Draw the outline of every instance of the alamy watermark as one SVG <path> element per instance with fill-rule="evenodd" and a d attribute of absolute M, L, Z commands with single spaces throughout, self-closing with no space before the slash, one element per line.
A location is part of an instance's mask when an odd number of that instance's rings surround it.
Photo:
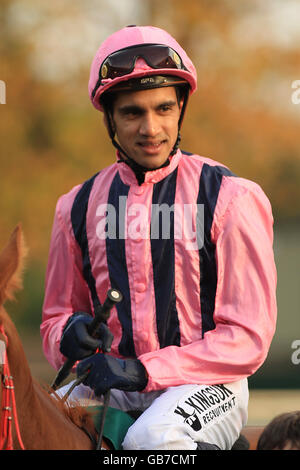
<path fill-rule="evenodd" d="M 175 203 L 170 206 L 166 203 L 162 204 L 152 204 L 149 209 L 148 205 L 137 203 L 127 205 L 127 196 L 120 196 L 118 211 L 113 204 L 103 203 L 98 206 L 96 212 L 96 216 L 100 218 L 96 226 L 96 234 L 99 239 L 130 239 L 134 240 L 147 239 L 155 240 L 162 239 L 167 240 L 171 238 L 184 241 L 184 245 L 187 250 L 198 250 L 203 247 L 204 239 L 204 204 L 183 204 Z"/>
<path fill-rule="evenodd" d="M 6 85 L 4 81 L 2 80 L 0 80 L 0 104 L 6 104 Z"/>
<path fill-rule="evenodd" d="M 292 354 L 291 356 L 291 360 L 294 365 L 296 365 L 300 364 L 300 340 L 294 340 L 292 343 L 291 348 L 295 350 Z"/>
<path fill-rule="evenodd" d="M 291 100 L 293 104 L 300 104 L 300 80 L 294 80 L 292 83 L 291 87 L 296 90 L 292 93 L 291 97 Z"/>

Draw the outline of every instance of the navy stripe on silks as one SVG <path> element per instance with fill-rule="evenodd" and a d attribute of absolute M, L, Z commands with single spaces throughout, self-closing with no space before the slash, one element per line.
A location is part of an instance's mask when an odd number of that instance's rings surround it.
<path fill-rule="evenodd" d="M 136 357 L 133 338 L 130 291 L 125 250 L 125 235 L 121 232 L 125 222 L 125 211 L 127 198 L 129 190 L 129 186 L 124 184 L 121 179 L 118 172 L 117 172 L 112 182 L 109 193 L 107 203 L 112 205 L 115 209 L 115 222 L 116 220 L 115 232 L 110 237 L 109 232 L 106 241 L 106 245 L 107 261 L 111 287 L 117 289 L 122 293 L 123 301 L 116 305 L 119 320 L 122 326 L 122 337 L 119 346 L 119 353 L 124 356 Z"/>
<path fill-rule="evenodd" d="M 71 221 L 74 235 L 81 249 L 83 264 L 83 275 L 87 283 L 90 290 L 94 308 L 99 307 L 100 303 L 96 289 L 96 283 L 92 273 L 90 260 L 86 227 L 86 216 L 89 198 L 96 176 L 100 173 L 97 173 L 83 184 L 75 197 L 71 211 Z"/>
<path fill-rule="evenodd" d="M 205 332 L 215 328 L 213 317 L 217 284 L 217 271 L 215 255 L 215 246 L 211 240 L 211 229 L 216 205 L 222 181 L 223 176 L 235 176 L 231 171 L 224 167 L 220 166 L 212 166 L 204 164 L 201 172 L 197 204 L 204 204 L 204 242 L 202 247 L 199 251 L 200 261 L 200 297 L 202 321 L 202 336 Z"/>
<path fill-rule="evenodd" d="M 175 200 L 177 173 L 177 169 L 164 179 L 154 185 L 152 201 L 151 236 L 151 248 L 153 271 L 153 277 L 155 297 L 157 330 L 159 342 L 161 348 L 171 345 L 180 345 L 180 333 L 178 315 L 176 307 L 175 288 L 175 265 L 174 242 L 174 210 L 171 210 Z M 155 212 L 155 208 L 158 209 L 160 204 L 160 211 Z"/>

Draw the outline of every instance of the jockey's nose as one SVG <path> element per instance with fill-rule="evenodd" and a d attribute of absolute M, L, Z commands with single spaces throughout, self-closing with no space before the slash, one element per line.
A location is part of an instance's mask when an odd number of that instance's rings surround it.
<path fill-rule="evenodd" d="M 140 126 L 139 131 L 140 135 L 146 136 L 149 137 L 154 137 L 159 134 L 160 130 L 160 124 L 158 119 L 153 111 L 149 111 L 143 115 Z"/>

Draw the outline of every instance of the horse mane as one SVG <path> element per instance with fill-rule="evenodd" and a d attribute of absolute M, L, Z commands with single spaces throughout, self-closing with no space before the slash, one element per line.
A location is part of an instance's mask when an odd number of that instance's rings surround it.
<path fill-rule="evenodd" d="M 21 224 L 19 223 L 11 235 L 6 247 L 2 251 L 0 259 L 0 306 L 7 300 L 14 300 L 15 298 L 14 293 L 23 287 L 23 272 L 28 251 L 27 247 L 24 240 Z M 18 256 L 15 256 L 17 252 Z"/>
<path fill-rule="evenodd" d="M 53 402 L 59 410 L 77 426 L 80 428 L 94 429 L 94 425 L 92 417 L 92 413 L 82 406 L 77 403 L 76 401 L 72 402 L 66 401 L 62 398 L 48 386 L 44 386 L 44 391 L 48 394 L 52 393 L 51 397 L 53 400 Z"/>

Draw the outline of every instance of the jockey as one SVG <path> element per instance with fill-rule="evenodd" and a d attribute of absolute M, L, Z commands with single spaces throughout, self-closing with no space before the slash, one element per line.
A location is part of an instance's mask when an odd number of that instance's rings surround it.
<path fill-rule="evenodd" d="M 53 227 L 47 272 L 41 331 L 45 356 L 55 368 L 59 368 L 67 357 L 77 361 L 77 375 L 90 371 L 83 383 L 72 391 L 73 398 L 91 397 L 99 398 L 110 389 L 110 406 L 126 411 L 136 409 L 143 412 L 129 429 L 123 443 L 123 449 L 231 449 L 247 420 L 248 394 L 247 378 L 256 372 L 266 359 L 275 329 L 276 317 L 276 272 L 273 253 L 273 221 L 270 203 L 260 187 L 255 183 L 235 175 L 221 163 L 180 149 L 180 131 L 188 99 L 197 87 L 196 69 L 186 53 L 173 37 L 160 28 L 129 26 L 109 36 L 99 48 L 91 66 L 88 94 L 95 108 L 104 113 L 104 122 L 116 151 L 117 161 L 58 199 Z M 92 320 L 95 308 L 104 302 L 107 292 L 112 287 L 122 292 L 123 300 L 113 308 L 106 324 L 102 324 L 97 339 L 89 335 L 87 327 Z"/>

